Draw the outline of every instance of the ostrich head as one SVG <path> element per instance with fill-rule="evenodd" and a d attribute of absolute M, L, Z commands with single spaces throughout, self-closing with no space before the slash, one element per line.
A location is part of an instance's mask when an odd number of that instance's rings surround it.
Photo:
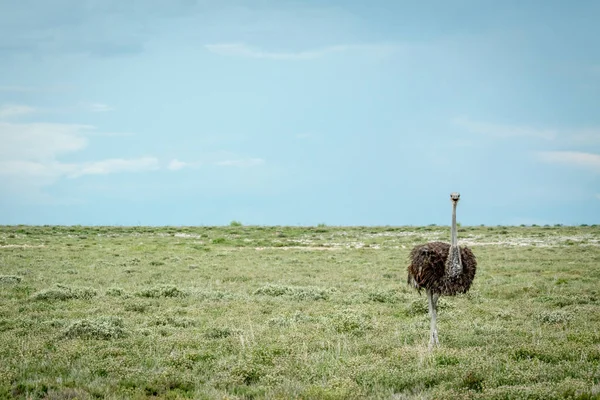
<path fill-rule="evenodd" d="M 456 192 L 454 192 L 450 194 L 450 198 L 453 204 L 457 204 L 460 199 L 460 193 Z"/>

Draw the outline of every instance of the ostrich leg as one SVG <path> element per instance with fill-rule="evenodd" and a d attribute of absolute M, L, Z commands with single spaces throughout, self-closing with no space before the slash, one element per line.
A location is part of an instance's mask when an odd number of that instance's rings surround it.
<path fill-rule="evenodd" d="M 436 293 L 434 294 L 427 288 L 427 293 L 429 309 L 429 312 L 431 320 L 430 337 L 429 347 L 430 349 L 434 346 L 439 344 L 437 328 L 436 324 L 437 314 L 437 302 L 440 295 Z"/>
<path fill-rule="evenodd" d="M 435 345 L 439 345 L 438 335 L 437 328 L 437 305 L 439 297 L 439 293 L 434 293 L 432 297 L 433 301 L 434 321 L 434 335 Z"/>

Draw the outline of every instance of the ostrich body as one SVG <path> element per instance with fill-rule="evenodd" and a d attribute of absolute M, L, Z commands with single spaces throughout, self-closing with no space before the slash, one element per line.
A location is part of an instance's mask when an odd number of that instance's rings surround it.
<path fill-rule="evenodd" d="M 457 239 L 456 209 L 460 196 L 457 192 L 450 195 L 453 209 L 451 232 L 451 243 L 433 242 L 415 246 L 410 253 L 410 264 L 408 268 L 408 284 L 420 291 L 425 288 L 427 294 L 431 321 L 430 339 L 429 347 L 439 344 L 436 322 L 437 316 L 437 302 L 440 295 L 452 296 L 461 293 L 466 293 L 469 289 L 475 276 L 477 263 L 474 255 L 468 247 L 459 247 Z"/>

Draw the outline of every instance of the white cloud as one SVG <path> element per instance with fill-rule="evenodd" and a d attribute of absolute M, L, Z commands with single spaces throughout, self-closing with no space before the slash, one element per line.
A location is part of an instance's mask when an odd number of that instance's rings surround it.
<path fill-rule="evenodd" d="M 0 160 L 44 160 L 53 159 L 59 155 L 80 150 L 86 147 L 88 142 L 85 133 L 96 128 L 88 125 L 48 123 L 12 123 L 0 122 L 0 156 Z"/>
<path fill-rule="evenodd" d="M 561 142 L 575 145 L 580 144 L 589 144 L 600 143 L 600 128 L 591 127 L 578 129 L 543 129 L 524 126 L 514 126 L 476 121 L 462 117 L 451 120 L 453 124 L 463 128 L 469 132 L 495 138 L 503 139 L 512 138 L 535 138 L 544 140 Z"/>
<path fill-rule="evenodd" d="M 91 136 L 112 137 L 123 137 L 136 135 L 134 133 L 130 132 L 106 132 L 90 131 L 86 133 L 87 136 Z"/>
<path fill-rule="evenodd" d="M 19 117 L 35 113 L 68 113 L 84 111 L 99 113 L 114 111 L 114 107 L 103 103 L 82 103 L 72 107 L 36 108 L 25 105 L 11 104 L 7 104 L 0 106 L 0 120 L 5 120 Z"/>
<path fill-rule="evenodd" d="M 218 166 L 233 167 L 252 167 L 261 165 L 265 164 L 265 160 L 260 158 L 249 158 L 247 159 L 227 160 L 219 161 L 215 164 Z"/>
<path fill-rule="evenodd" d="M 74 178 L 86 175 L 103 175 L 122 172 L 139 172 L 150 171 L 159 169 L 159 164 L 157 159 L 153 157 L 142 157 L 144 158 L 130 159 L 109 159 L 96 162 L 90 162 L 76 165 L 68 175 L 69 177 Z"/>
<path fill-rule="evenodd" d="M 600 200 L 600 193 L 599 193 L 594 196 L 599 200 Z"/>
<path fill-rule="evenodd" d="M 48 123 L 14 123 L 0 122 L 0 185 L 5 195 L 9 193 L 20 198 L 45 202 L 54 201 L 42 191 L 43 188 L 54 184 L 62 178 L 76 178 L 88 175 L 95 175 L 128 172 L 138 172 L 155 170 L 159 168 L 158 159 L 151 157 L 146 157 L 130 159 L 117 158 L 90 162 L 68 163 L 60 161 L 61 156 L 78 152 L 86 148 L 89 143 L 88 136 L 95 131 L 95 127 L 87 125 Z"/>
<path fill-rule="evenodd" d="M 180 161 L 178 159 L 175 159 L 171 160 L 167 167 L 170 170 L 174 171 L 179 170 L 189 165 L 188 163 Z"/>
<path fill-rule="evenodd" d="M 105 112 L 112 111 L 115 109 L 114 108 L 108 105 L 101 103 L 91 103 L 93 104 L 89 104 L 87 108 L 92 112 Z"/>
<path fill-rule="evenodd" d="M 154 158 L 148 157 L 136 159 L 113 159 L 79 164 L 75 163 L 63 163 L 56 161 L 41 162 L 37 161 L 0 161 L 0 183 L 3 195 L 25 201 L 44 204 L 71 203 L 79 201 L 73 198 L 56 198 L 44 192 L 43 188 L 51 186 L 63 178 L 77 178 L 87 175 L 95 175 L 115 173 L 149 171 L 158 169 L 158 161 Z"/>
<path fill-rule="evenodd" d="M 171 160 L 166 168 L 172 171 L 177 171 L 186 168 L 197 168 L 203 165 L 212 165 L 222 167 L 233 167 L 244 168 L 253 167 L 265 164 L 265 160 L 260 158 L 236 158 L 222 159 L 223 155 L 228 154 L 226 155 L 232 156 L 233 154 L 226 152 L 220 152 L 212 154 L 207 154 L 203 156 L 203 162 L 199 161 L 193 162 L 186 162 L 175 159 Z M 222 160 L 218 160 L 220 156 Z"/>
<path fill-rule="evenodd" d="M 398 48 L 394 45 L 379 44 L 363 45 L 340 45 L 330 46 L 318 49 L 304 51 L 290 52 L 281 52 L 267 51 L 241 43 L 222 43 L 220 44 L 208 44 L 204 46 L 208 51 L 219 55 L 261 59 L 282 60 L 307 60 L 319 58 L 330 54 L 346 52 L 352 50 L 366 50 L 375 51 L 380 54 L 387 54 L 392 52 Z"/>
<path fill-rule="evenodd" d="M 177 159 L 172 159 L 167 166 L 167 170 L 168 169 L 172 171 L 176 171 L 180 170 L 184 168 L 195 168 L 199 167 L 204 164 L 203 163 L 199 161 L 193 162 L 187 162 L 181 161 Z"/>
<path fill-rule="evenodd" d="M 573 151 L 545 151 L 537 153 L 537 159 L 543 162 L 578 167 L 600 174 L 600 155 L 598 154 Z"/>
<path fill-rule="evenodd" d="M 75 170 L 76 166 L 72 164 L 65 164 L 54 161 L 42 162 L 38 161 L 18 160 L 9 160 L 7 161 L 0 161 L 0 177 L 2 177 L 16 181 L 20 180 L 23 185 L 38 186 L 45 186 L 54 183 L 59 177 Z"/>
<path fill-rule="evenodd" d="M 574 143 L 587 144 L 596 143 L 600 143 L 600 128 L 591 128 L 579 130 L 575 132 L 571 135 L 571 139 Z"/>
<path fill-rule="evenodd" d="M 7 119 L 13 117 L 17 117 L 33 113 L 37 111 L 36 109 L 28 106 L 22 105 L 4 105 L 0 107 L 0 119 Z"/>
<path fill-rule="evenodd" d="M 559 133 L 555 130 L 539 129 L 529 127 L 504 125 L 481 122 L 471 120 L 463 117 L 459 117 L 454 119 L 452 122 L 470 132 L 498 138 L 523 137 L 529 137 L 550 140 L 555 139 Z"/>
<path fill-rule="evenodd" d="M 208 44 L 204 47 L 211 52 L 219 55 L 266 59 L 281 60 L 304 60 L 317 58 L 326 54 L 344 51 L 348 49 L 348 46 L 334 46 L 325 48 L 318 50 L 295 52 L 272 52 L 264 51 L 260 49 L 237 43 L 226 43 L 222 44 Z"/>

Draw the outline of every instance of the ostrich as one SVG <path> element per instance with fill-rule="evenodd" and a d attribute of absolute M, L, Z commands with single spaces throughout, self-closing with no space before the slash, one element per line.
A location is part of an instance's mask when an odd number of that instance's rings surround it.
<path fill-rule="evenodd" d="M 466 293 L 469 289 L 475 276 L 477 263 L 474 255 L 468 247 L 459 248 L 457 240 L 456 209 L 460 197 L 460 193 L 450 193 L 452 208 L 451 243 L 437 242 L 432 242 L 415 246 L 410 253 L 410 264 L 408 268 L 408 284 L 420 291 L 425 288 L 428 300 L 429 312 L 431 320 L 429 348 L 439 344 L 436 322 L 437 314 L 437 302 L 441 294 L 451 296 L 461 293 Z"/>

